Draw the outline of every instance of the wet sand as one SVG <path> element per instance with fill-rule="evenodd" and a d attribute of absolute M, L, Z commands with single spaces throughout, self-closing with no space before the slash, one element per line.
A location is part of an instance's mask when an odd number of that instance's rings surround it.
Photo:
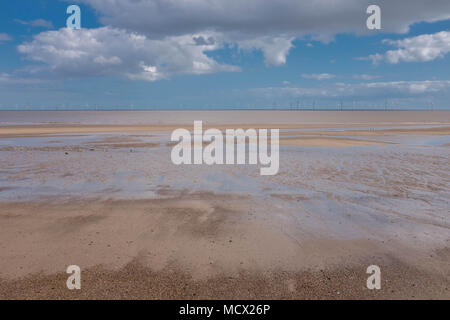
<path fill-rule="evenodd" d="M 54 123 L 9 124 L 0 127 L 0 299 L 102 299 L 161 299 L 210 299 L 346 299 L 419 298 L 450 299 L 450 215 L 449 112 L 425 116 L 402 113 L 380 113 L 365 122 L 361 112 L 347 122 L 339 112 L 334 123 L 310 123 L 317 114 L 283 113 L 286 121 L 263 122 L 267 114 L 250 113 L 256 128 L 281 128 L 280 173 L 272 177 L 259 176 L 259 166 L 175 166 L 170 161 L 170 133 L 177 123 L 192 130 L 191 116 L 158 124 L 155 116 L 147 123 L 124 125 L 122 114 L 104 121 L 80 118 L 84 124 Z M 67 291 L 65 269 L 74 263 L 82 268 L 82 290 L 78 292 Z M 367 266 L 380 265 L 382 273 L 382 290 L 373 291 L 366 288 Z M 222 124 L 214 127 L 248 128 L 236 122 L 232 125 Z M 287 118 L 307 118 L 294 124 Z"/>
<path fill-rule="evenodd" d="M 211 128 L 216 128 L 220 130 L 231 129 L 268 128 L 287 129 L 291 130 L 284 133 L 284 135 L 292 134 L 311 135 L 345 135 L 368 136 L 406 134 L 445 135 L 450 135 L 450 126 L 434 124 L 431 128 L 407 128 L 414 125 L 402 124 L 405 128 L 369 130 L 345 130 L 350 126 L 346 124 L 317 124 L 313 125 L 303 124 L 284 124 L 270 123 L 265 124 L 259 123 L 254 125 L 244 124 L 237 124 L 205 125 L 204 130 Z M 115 125 L 81 125 L 75 126 L 69 125 L 65 126 L 59 125 L 32 125 L 8 126 L 0 127 L 0 137 L 30 137 L 42 135 L 53 136 L 63 134 L 111 133 L 137 132 L 172 131 L 176 129 L 181 128 L 192 130 L 193 124 L 188 125 L 183 123 L 176 125 L 138 125 L 131 126 Z M 330 128 L 344 128 L 344 130 L 323 131 L 291 131 L 297 129 L 327 129 Z M 358 128 L 367 127 L 367 123 L 358 125 L 349 123 L 351 128 Z"/>
<path fill-rule="evenodd" d="M 375 141 L 360 139 L 340 138 L 336 138 L 310 137 L 281 137 L 280 142 L 280 146 L 291 146 L 314 147 L 336 147 L 340 148 L 354 146 L 367 146 L 388 144 L 387 142 L 383 142 Z"/>

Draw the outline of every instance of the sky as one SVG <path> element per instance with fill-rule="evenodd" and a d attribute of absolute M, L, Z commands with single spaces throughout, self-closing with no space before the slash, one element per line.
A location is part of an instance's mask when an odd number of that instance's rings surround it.
<path fill-rule="evenodd" d="M 2 1 L 0 13 L 0 109 L 172 109 L 282 108 L 429 109 L 450 109 L 450 0 L 307 0 L 58 0 Z M 366 25 L 368 5 L 378 5 L 381 9 L 381 30 L 369 30 Z M 77 4 L 81 10 L 81 30 L 67 29 L 67 6 Z"/>

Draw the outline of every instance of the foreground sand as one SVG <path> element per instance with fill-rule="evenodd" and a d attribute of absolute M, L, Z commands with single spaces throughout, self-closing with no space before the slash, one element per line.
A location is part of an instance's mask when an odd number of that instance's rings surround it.
<path fill-rule="evenodd" d="M 64 285 L 68 274 L 62 273 L 51 275 L 38 274 L 14 281 L 0 281 L 1 293 L 0 298 L 5 299 L 170 299 L 266 299 L 270 300 L 277 299 L 400 299 L 450 299 L 450 290 L 447 275 L 427 273 L 391 259 L 391 261 L 376 261 L 386 274 L 382 281 L 382 290 L 368 290 L 364 285 L 367 276 L 357 267 L 330 268 L 297 272 L 276 271 L 268 272 L 242 271 L 233 275 L 223 274 L 205 280 L 194 280 L 189 273 L 182 270 L 167 268 L 162 271 L 156 272 L 136 261 L 130 263 L 117 272 L 100 267 L 91 268 L 83 272 L 82 290 L 69 292 Z"/>
<path fill-rule="evenodd" d="M 0 299 L 237 299 L 450 299 L 449 249 L 414 250 L 397 240 L 398 235 L 379 240 L 370 233 L 367 239 L 340 240 L 328 237 L 324 234 L 310 237 L 278 220 L 251 216 L 263 213 L 261 207 L 253 214 L 245 214 L 248 201 L 236 208 L 243 198 L 206 194 L 180 195 L 163 200 L 115 201 L 83 201 L 60 203 L 13 203 L 1 205 L 0 220 L 4 229 L 0 238 L 2 253 L 0 292 Z M 68 275 L 62 271 L 72 262 L 82 266 L 82 291 L 68 291 L 65 284 Z M 373 264 L 380 266 L 382 272 L 382 291 L 371 291 L 366 288 L 366 267 Z M 209 219 L 204 218 L 208 211 L 208 202 L 214 208 Z"/>
<path fill-rule="evenodd" d="M 394 128 L 347 122 L 329 124 L 309 123 L 259 124 L 261 128 L 282 127 L 280 174 L 273 177 L 261 177 L 257 166 L 175 166 L 171 164 L 169 137 L 174 124 L 95 125 L 63 124 L 12 125 L 0 127 L 0 299 L 77 299 L 81 298 L 144 299 L 216 298 L 223 299 L 326 299 L 419 298 L 450 299 L 450 211 L 450 172 L 448 140 L 449 130 L 448 115 L 440 118 L 421 123 L 415 118 L 397 122 Z M 65 269 L 73 263 L 82 268 L 82 291 L 67 291 Z M 382 289 L 374 292 L 366 288 L 366 268 L 374 263 L 382 269 Z"/>

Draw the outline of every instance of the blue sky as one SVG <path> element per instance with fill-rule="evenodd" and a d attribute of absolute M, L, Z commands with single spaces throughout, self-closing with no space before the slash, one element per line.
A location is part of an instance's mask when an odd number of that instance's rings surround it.
<path fill-rule="evenodd" d="M 318 0 L 304 2 L 296 0 L 212 0 L 208 2 L 199 0 L 178 1 L 158 0 L 82 0 L 73 2 L 52 0 L 3 1 L 0 12 L 0 109 L 39 108 L 247 108 L 312 106 L 336 108 L 342 104 L 346 107 L 379 108 L 389 107 L 450 109 L 450 2 L 438 0 L 432 2 L 412 0 L 385 1 L 343 0 L 330 1 Z M 366 10 L 369 4 L 378 4 L 382 11 L 382 31 L 366 30 Z M 82 14 L 82 30 L 67 30 L 66 25 L 66 8 L 71 4 L 79 4 Z"/>

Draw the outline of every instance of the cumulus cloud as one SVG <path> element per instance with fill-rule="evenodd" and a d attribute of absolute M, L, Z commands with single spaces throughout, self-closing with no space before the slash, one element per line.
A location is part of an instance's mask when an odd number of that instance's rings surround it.
<path fill-rule="evenodd" d="M 391 64 L 396 64 L 400 62 L 425 62 L 434 60 L 443 57 L 450 52 L 450 32 L 446 31 L 442 31 L 434 34 L 427 34 L 395 41 L 389 40 L 383 40 L 384 43 L 397 47 L 398 49 L 394 50 L 390 50 L 383 54 L 378 54 L 370 55 L 367 59 L 371 60 L 374 63 L 378 63 L 382 61 L 385 61 Z"/>
<path fill-rule="evenodd" d="M 144 34 L 152 38 L 157 38 L 213 31 L 220 35 L 222 41 L 236 44 L 242 48 L 262 50 L 267 65 L 279 65 L 285 64 L 293 39 L 307 37 L 320 41 L 330 41 L 334 35 L 341 33 L 352 33 L 363 34 L 368 32 L 365 22 L 366 10 L 369 5 L 376 4 L 381 5 L 383 16 L 382 28 L 386 32 L 407 32 L 411 24 L 420 21 L 436 21 L 450 18 L 450 2 L 446 0 L 435 0 L 426 4 L 423 0 L 379 0 L 375 1 L 369 0 L 313 0 L 309 1 L 287 0 L 207 0 L 187 0 L 183 1 L 169 0 L 78 0 L 78 2 L 88 4 L 97 10 L 104 24 Z"/>
<path fill-rule="evenodd" d="M 154 81 L 170 77 L 175 74 L 204 74 L 223 71 L 239 71 L 238 67 L 222 64 L 207 56 L 205 52 L 218 49 L 220 44 L 214 43 L 199 43 L 198 39 L 201 37 L 209 39 L 213 34 L 172 36 L 162 39 L 150 39 L 144 35 L 110 27 L 101 27 L 103 28 L 74 30 L 65 28 L 55 31 L 49 31 L 41 33 L 35 36 L 32 42 L 21 44 L 18 48 L 19 52 L 26 55 L 28 59 L 44 63 L 49 66 L 46 70 L 58 75 L 72 76 L 85 75 L 97 76 L 120 75 L 136 80 Z"/>
<path fill-rule="evenodd" d="M 50 21 L 45 20 L 43 19 L 39 19 L 27 21 L 22 20 L 18 19 L 14 19 L 14 21 L 23 25 L 27 25 L 33 27 L 38 27 L 50 29 L 54 28 L 53 23 Z"/>
<path fill-rule="evenodd" d="M 422 0 L 335 0 L 331 2 L 327 0 L 300 1 L 296 0 L 226 0 L 187 0 L 183 1 L 171 0 L 79 0 L 79 2 L 91 5 L 101 14 L 102 21 L 106 24 L 141 32 L 155 37 L 160 36 L 185 34 L 208 30 L 214 30 L 218 32 L 258 35 L 283 34 L 293 34 L 297 35 L 312 34 L 320 35 L 327 34 L 331 35 L 344 32 L 367 32 L 365 21 L 366 10 L 369 5 L 376 4 L 381 6 L 383 14 L 383 29 L 389 32 L 406 32 L 411 24 L 418 21 L 435 21 L 450 18 L 450 3 L 446 0 L 436 0 L 426 3 Z"/>
<path fill-rule="evenodd" d="M 325 80 L 332 79 L 336 77 L 336 75 L 325 73 L 321 73 L 323 74 L 302 74 L 301 77 L 307 79 L 312 79 L 322 81 L 320 80 Z"/>
<path fill-rule="evenodd" d="M 74 0 L 74 2 L 88 5 L 95 9 L 102 23 L 108 27 L 81 30 L 77 33 L 64 30 L 41 33 L 31 42 L 22 44 L 19 49 L 27 58 L 47 64 L 51 72 L 68 75 L 124 75 L 131 79 L 141 79 L 151 81 L 167 78 L 174 74 L 198 74 L 225 71 L 238 71 L 238 67 L 221 64 L 206 54 L 228 45 L 242 50 L 259 50 L 263 53 L 265 64 L 269 66 L 280 66 L 285 64 L 295 39 L 330 41 L 336 34 L 345 33 L 364 34 L 368 32 L 365 22 L 367 6 L 377 4 L 381 6 L 383 15 L 382 26 L 384 32 L 407 32 L 410 25 L 420 21 L 438 21 L 450 18 L 450 0 L 436 0 L 425 4 L 423 0 L 378 0 L 374 2 L 370 0 L 313 0 L 309 1 L 287 0 L 150 0 Z M 44 26 L 46 21 L 34 20 L 34 24 Z"/>

